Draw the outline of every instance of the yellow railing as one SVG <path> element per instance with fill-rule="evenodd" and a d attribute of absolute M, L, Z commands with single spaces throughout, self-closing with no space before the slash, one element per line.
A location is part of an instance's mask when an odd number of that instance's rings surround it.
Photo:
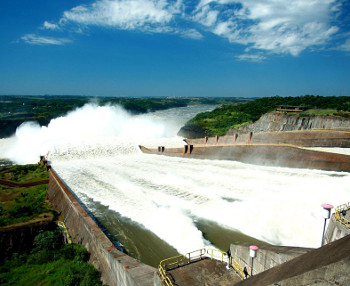
<path fill-rule="evenodd" d="M 335 219 L 340 223 L 345 226 L 345 227 L 350 228 L 350 221 L 343 216 L 342 212 L 350 210 L 350 203 L 348 203 L 339 206 L 335 208 Z"/>
<path fill-rule="evenodd" d="M 226 252 L 223 252 L 219 250 L 215 249 L 209 249 L 208 248 L 207 253 L 211 259 L 216 259 L 222 261 L 222 262 L 226 262 L 227 260 L 227 256 L 228 256 Z"/>
<path fill-rule="evenodd" d="M 213 249 L 209 249 L 208 248 L 207 253 L 211 259 L 215 259 L 219 260 L 223 262 L 226 262 L 228 256 L 226 252 L 223 252 L 219 250 Z M 246 278 L 245 277 L 243 270 L 243 268 L 241 265 L 235 258 L 231 257 L 230 258 L 230 264 L 241 278 L 242 279 Z"/>
<path fill-rule="evenodd" d="M 204 248 L 190 252 L 185 255 L 186 259 L 188 259 L 188 263 L 192 263 L 190 262 L 195 261 L 202 259 L 202 258 L 206 253 L 206 249 Z"/>
<path fill-rule="evenodd" d="M 245 278 L 244 269 L 241 265 L 235 258 L 231 257 L 230 259 L 230 263 L 231 265 L 242 280 Z"/>
<path fill-rule="evenodd" d="M 70 244 L 72 243 L 72 241 L 69 234 L 67 229 L 63 221 L 58 221 L 57 223 L 59 227 L 63 232 L 65 239 L 66 242 Z"/>
<path fill-rule="evenodd" d="M 170 278 L 167 274 L 167 270 L 169 270 L 201 259 L 204 257 L 208 257 L 218 260 L 222 262 L 227 262 L 228 253 L 215 249 L 207 249 L 204 248 L 187 253 L 185 256 L 181 255 L 165 259 L 160 262 L 158 269 L 161 280 L 165 285 L 170 286 L 174 285 Z M 230 264 L 239 276 L 243 279 L 245 278 L 244 271 L 243 273 L 243 268 L 237 260 L 230 256 Z"/>
<path fill-rule="evenodd" d="M 180 256 L 177 256 L 165 259 L 161 261 L 158 267 L 158 270 L 160 275 L 161 281 L 165 283 L 168 286 L 173 286 L 173 284 L 166 272 L 169 269 L 178 267 L 188 263 L 189 260 L 184 256 L 182 255 L 178 255 Z"/>

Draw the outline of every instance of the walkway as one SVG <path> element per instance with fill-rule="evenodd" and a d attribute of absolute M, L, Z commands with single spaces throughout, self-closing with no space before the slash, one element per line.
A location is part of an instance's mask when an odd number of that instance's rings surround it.
<path fill-rule="evenodd" d="M 173 284 L 178 286 L 185 285 L 197 286 L 198 285 L 215 286 L 219 285 L 226 286 L 233 285 L 241 281 L 241 280 L 237 273 L 231 268 L 230 270 L 226 269 L 226 263 L 213 259 L 208 258 L 204 258 L 204 259 L 170 270 L 167 271 L 168 277 L 172 280 Z"/>

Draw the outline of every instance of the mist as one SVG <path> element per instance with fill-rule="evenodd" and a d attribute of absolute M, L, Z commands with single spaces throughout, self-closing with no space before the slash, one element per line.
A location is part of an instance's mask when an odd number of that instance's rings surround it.
<path fill-rule="evenodd" d="M 114 106 L 110 105 L 100 106 L 96 104 L 87 104 L 82 107 L 68 113 L 67 115 L 51 120 L 48 126 L 40 126 L 35 122 L 25 122 L 17 128 L 15 135 L 9 138 L 0 139 L 0 157 L 5 158 L 20 164 L 37 163 L 39 160 L 40 155 L 45 155 L 49 158 L 65 157 L 78 158 L 92 156 L 111 155 L 121 153 L 137 152 L 137 144 L 146 143 L 158 139 L 163 138 L 162 142 L 168 143 L 172 145 L 176 142 L 181 146 L 183 145 L 182 138 L 176 138 L 176 133 L 184 122 L 177 122 L 171 119 L 165 120 L 153 115 L 132 115 L 119 106 Z"/>

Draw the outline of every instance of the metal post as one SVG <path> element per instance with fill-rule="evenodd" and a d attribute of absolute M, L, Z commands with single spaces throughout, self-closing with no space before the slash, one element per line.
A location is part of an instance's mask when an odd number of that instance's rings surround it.
<path fill-rule="evenodd" d="M 250 276 L 253 276 L 253 263 L 254 259 L 255 258 L 251 257 L 251 271 Z"/>
<path fill-rule="evenodd" d="M 322 236 L 321 247 L 324 245 L 324 237 L 325 233 L 326 223 L 327 219 L 325 217 L 324 222 L 324 224 Z"/>
<path fill-rule="evenodd" d="M 329 219 L 331 214 L 331 210 L 333 207 L 333 205 L 327 204 L 322 204 L 323 212 L 324 224 L 322 236 L 321 247 L 324 245 L 324 238 L 325 234 L 326 224 L 327 219 Z"/>
<path fill-rule="evenodd" d="M 253 261 L 255 260 L 253 260 L 256 256 L 257 250 L 259 249 L 258 246 L 254 245 L 251 245 L 249 248 L 250 250 L 249 254 L 251 258 L 251 272 L 250 276 L 253 276 Z"/>

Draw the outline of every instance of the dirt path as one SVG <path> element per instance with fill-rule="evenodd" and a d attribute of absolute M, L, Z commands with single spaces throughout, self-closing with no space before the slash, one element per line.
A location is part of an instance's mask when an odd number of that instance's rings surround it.
<path fill-rule="evenodd" d="M 3 185 L 9 187 L 24 187 L 26 188 L 39 185 L 48 184 L 49 182 L 49 180 L 44 180 L 32 182 L 26 183 L 17 183 L 9 181 L 3 180 L 0 179 L 0 185 Z"/>

